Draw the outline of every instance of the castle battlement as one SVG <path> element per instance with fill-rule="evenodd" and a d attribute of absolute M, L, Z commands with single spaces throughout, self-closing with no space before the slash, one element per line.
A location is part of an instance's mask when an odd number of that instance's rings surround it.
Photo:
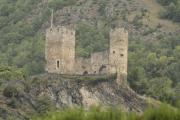
<path fill-rule="evenodd" d="M 48 28 L 46 31 L 46 33 L 50 33 L 55 32 L 53 33 L 58 33 L 65 34 L 63 33 L 69 34 L 67 33 L 71 34 L 75 34 L 75 30 L 74 29 L 69 27 L 70 28 L 63 26 L 60 26 L 56 27 Z"/>
<path fill-rule="evenodd" d="M 110 32 L 111 33 L 119 32 L 120 33 L 127 34 L 129 32 L 123 28 L 113 28 L 115 29 L 111 29 Z"/>

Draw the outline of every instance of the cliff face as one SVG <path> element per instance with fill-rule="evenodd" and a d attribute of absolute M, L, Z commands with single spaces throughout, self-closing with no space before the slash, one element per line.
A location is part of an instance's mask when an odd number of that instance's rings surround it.
<path fill-rule="evenodd" d="M 123 109 L 127 111 L 133 111 L 142 112 L 147 105 L 147 102 L 126 86 L 121 86 L 117 85 L 115 80 L 111 78 L 105 79 L 99 78 L 95 80 L 96 78 L 89 76 L 85 78 L 81 78 L 81 80 L 77 77 L 70 77 L 54 74 L 44 74 L 42 75 L 36 76 L 31 79 L 30 82 L 12 82 L 8 84 L 13 86 L 19 90 L 18 95 L 14 97 L 7 97 L 1 96 L 2 104 L 0 101 L 0 114 L 4 119 L 8 119 L 8 116 L 15 116 L 20 119 L 24 119 L 36 112 L 43 112 L 43 110 L 50 109 L 50 107 L 63 108 L 65 107 L 80 106 L 87 108 L 91 106 L 96 106 L 100 105 L 105 106 L 119 106 Z M 90 80 L 86 80 L 90 78 L 94 78 Z M 11 102 L 14 101 L 14 104 Z"/>

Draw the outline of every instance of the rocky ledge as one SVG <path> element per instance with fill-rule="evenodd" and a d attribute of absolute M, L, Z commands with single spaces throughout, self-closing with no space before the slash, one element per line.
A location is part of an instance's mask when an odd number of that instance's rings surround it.
<path fill-rule="evenodd" d="M 79 106 L 87 108 L 91 106 L 119 106 L 123 109 L 127 111 L 131 111 L 142 112 L 147 105 L 147 101 L 143 98 L 138 95 L 126 85 L 118 85 L 114 77 L 86 76 L 69 76 L 53 74 L 44 74 L 35 76 L 25 81 L 12 81 L 5 84 L 6 86 L 0 97 L 0 116 L 4 119 L 8 119 L 8 116 L 14 116 L 19 119 L 29 119 L 28 116 L 36 112 L 40 112 L 45 109 L 49 109 L 49 107 L 62 108 L 68 107 Z M 17 93 L 10 93 L 13 87 Z M 10 87 L 10 90 L 4 90 Z"/>

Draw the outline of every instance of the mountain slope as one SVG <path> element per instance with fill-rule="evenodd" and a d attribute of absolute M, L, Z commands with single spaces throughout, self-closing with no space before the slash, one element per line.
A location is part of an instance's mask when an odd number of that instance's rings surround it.
<path fill-rule="evenodd" d="M 94 1 L 80 0 L 77 1 L 73 0 L 62 1 L 56 0 L 50 0 L 52 1 L 44 0 L 36 0 L 29 1 L 31 0 L 22 1 L 24 0 L 10 1 L 2 0 L 0 6 L 1 10 L 0 19 L 1 23 L 0 28 L 0 34 L 1 36 L 0 41 L 1 45 L 0 47 L 1 51 L 0 55 L 2 64 L 14 65 L 24 69 L 30 74 L 35 74 L 43 72 L 44 60 L 44 35 L 45 29 L 50 26 L 50 15 L 51 13 L 50 8 L 55 9 L 54 22 L 55 25 L 72 24 L 76 24 L 78 32 L 76 33 L 80 33 L 87 26 L 92 28 L 92 30 L 86 32 L 93 32 L 97 33 L 97 36 L 104 36 L 95 38 L 94 37 L 94 41 L 99 39 L 99 48 L 103 50 L 107 48 L 108 41 L 107 40 L 110 27 L 120 26 L 128 29 L 130 33 L 130 37 L 136 36 L 143 37 L 142 34 L 149 29 L 156 29 L 157 26 L 162 27 L 158 29 L 157 37 L 160 34 L 164 34 L 168 36 L 168 32 L 174 32 L 178 31 L 179 25 L 166 20 L 162 20 L 158 18 L 158 12 L 163 8 L 154 1 L 150 2 L 146 0 L 109 0 L 111 1 L 103 0 Z M 83 56 L 88 56 L 89 52 L 98 51 L 93 47 L 83 46 L 83 42 L 84 36 L 80 36 L 80 34 L 77 34 L 77 50 L 86 51 Z M 148 41 L 153 38 L 153 34 L 148 35 L 143 38 L 144 40 Z M 89 42 L 87 36 L 85 41 Z M 81 27 L 84 23 L 85 27 Z M 77 51 L 80 55 L 83 54 Z M 97 29 L 96 31 L 91 31 Z M 102 39 L 106 39 L 105 41 Z"/>
<path fill-rule="evenodd" d="M 44 51 L 45 31 L 50 25 L 51 8 L 54 8 L 54 25 L 58 25 L 75 24 L 77 29 L 76 40 L 77 45 L 76 50 L 78 56 L 88 57 L 90 53 L 107 49 L 109 33 L 110 28 L 119 27 L 125 27 L 129 32 L 129 57 L 128 80 L 132 88 L 139 93 L 148 95 L 160 100 L 175 104 L 179 99 L 178 91 L 180 86 L 179 84 L 180 72 L 180 48 L 179 23 L 173 23 L 168 20 L 160 19 L 158 15 L 159 11 L 164 9 L 165 7 L 160 6 L 155 0 L 83 0 L 7 0 L 0 0 L 0 64 L 7 66 L 15 66 L 23 69 L 24 76 L 28 76 L 36 74 L 44 73 L 44 67 L 45 63 L 44 56 Z M 8 75 L 5 77 L 1 77 L 5 82 Z M 2 69 L 0 73 L 4 72 Z"/>

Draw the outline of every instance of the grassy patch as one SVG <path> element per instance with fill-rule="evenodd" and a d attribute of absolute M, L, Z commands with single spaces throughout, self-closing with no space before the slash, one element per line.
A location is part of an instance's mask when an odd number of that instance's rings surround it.
<path fill-rule="evenodd" d="M 100 108 L 92 108 L 88 111 L 84 110 L 85 109 L 74 108 L 68 109 L 61 111 L 51 112 L 39 117 L 36 117 L 32 120 L 179 120 L 180 116 L 180 111 L 173 108 L 167 105 L 161 105 L 160 107 L 156 108 L 151 108 L 147 109 L 143 115 L 139 115 L 135 113 L 130 112 L 130 113 L 123 112 L 121 109 L 115 108 L 102 109 Z"/>
<path fill-rule="evenodd" d="M 85 76 L 81 75 L 70 75 L 72 76 L 68 75 L 62 75 L 62 77 L 76 80 L 83 81 L 101 81 L 112 80 L 116 79 L 116 74 L 112 74 L 114 75 L 83 75 Z"/>

